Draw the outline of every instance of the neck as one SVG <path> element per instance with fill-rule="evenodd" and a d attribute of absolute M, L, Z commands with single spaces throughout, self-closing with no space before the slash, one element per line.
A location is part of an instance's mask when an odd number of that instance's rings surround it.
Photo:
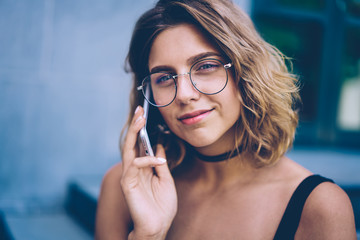
<path fill-rule="evenodd" d="M 249 162 L 249 159 L 245 159 L 241 154 L 231 158 L 223 161 L 213 162 L 209 162 L 199 159 L 196 154 L 193 153 L 189 155 L 187 160 L 190 168 L 186 169 L 185 178 L 195 183 L 196 182 L 201 185 L 201 187 L 204 191 L 209 190 L 209 191 L 216 190 L 220 186 L 227 186 L 239 181 L 243 182 L 247 182 L 251 178 L 255 170 Z"/>
<path fill-rule="evenodd" d="M 240 155 L 242 151 L 242 146 L 239 146 L 237 149 L 230 151 L 218 155 L 214 155 L 208 156 L 210 155 L 205 155 L 195 150 L 193 152 L 194 155 L 200 160 L 207 162 L 218 162 L 225 161 Z"/>

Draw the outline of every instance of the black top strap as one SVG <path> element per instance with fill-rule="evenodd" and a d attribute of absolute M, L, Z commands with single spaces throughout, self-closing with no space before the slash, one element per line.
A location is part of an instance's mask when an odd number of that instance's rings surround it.
<path fill-rule="evenodd" d="M 295 234 L 297 230 L 300 220 L 303 208 L 305 204 L 306 200 L 313 190 L 316 187 L 323 182 L 333 182 L 333 180 L 325 178 L 319 175 L 311 175 L 302 181 L 297 188 L 293 194 L 289 202 L 279 225 L 277 231 L 275 235 L 274 240 L 287 240 L 294 239 Z"/>

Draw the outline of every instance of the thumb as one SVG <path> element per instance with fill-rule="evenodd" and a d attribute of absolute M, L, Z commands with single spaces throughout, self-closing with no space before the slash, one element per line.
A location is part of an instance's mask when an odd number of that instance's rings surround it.
<path fill-rule="evenodd" d="M 157 165 L 154 167 L 157 174 L 160 178 L 163 178 L 172 177 L 169 169 L 168 164 L 160 164 L 162 165 Z M 162 159 L 167 160 L 166 157 L 165 149 L 164 148 L 161 144 L 157 144 L 156 149 L 156 158 L 158 158 Z"/>

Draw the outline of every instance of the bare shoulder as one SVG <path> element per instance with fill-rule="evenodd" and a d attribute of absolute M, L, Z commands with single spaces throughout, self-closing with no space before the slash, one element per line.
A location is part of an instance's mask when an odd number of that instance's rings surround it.
<path fill-rule="evenodd" d="M 122 163 L 117 163 L 108 170 L 105 174 L 103 180 L 102 185 L 107 185 L 120 184 L 120 180 L 122 175 Z"/>
<path fill-rule="evenodd" d="M 305 204 L 299 226 L 296 236 L 297 239 L 356 239 L 356 234 L 354 216 L 352 206 L 348 195 L 336 184 L 329 182 L 324 182 L 317 186 L 309 196 Z"/>
<path fill-rule="evenodd" d="M 121 187 L 120 181 L 122 173 L 122 164 L 118 163 L 108 170 L 103 179 L 99 198 L 98 203 L 96 219 L 96 239 L 127 239 L 129 225 L 131 221 L 129 212 L 122 192 Z"/>

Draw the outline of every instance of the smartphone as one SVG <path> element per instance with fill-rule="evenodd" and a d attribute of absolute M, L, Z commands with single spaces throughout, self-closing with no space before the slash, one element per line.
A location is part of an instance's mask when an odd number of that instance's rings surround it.
<path fill-rule="evenodd" d="M 146 90 L 145 95 L 143 107 L 144 111 L 144 115 L 143 115 L 146 120 L 145 126 L 141 129 L 139 134 L 140 138 L 142 144 L 146 155 L 149 156 L 154 156 L 154 155 L 149 138 L 146 128 L 149 109 L 149 104 L 147 100 L 145 99 L 147 98 L 148 100 L 150 96 L 150 91 L 149 86 Z"/>

